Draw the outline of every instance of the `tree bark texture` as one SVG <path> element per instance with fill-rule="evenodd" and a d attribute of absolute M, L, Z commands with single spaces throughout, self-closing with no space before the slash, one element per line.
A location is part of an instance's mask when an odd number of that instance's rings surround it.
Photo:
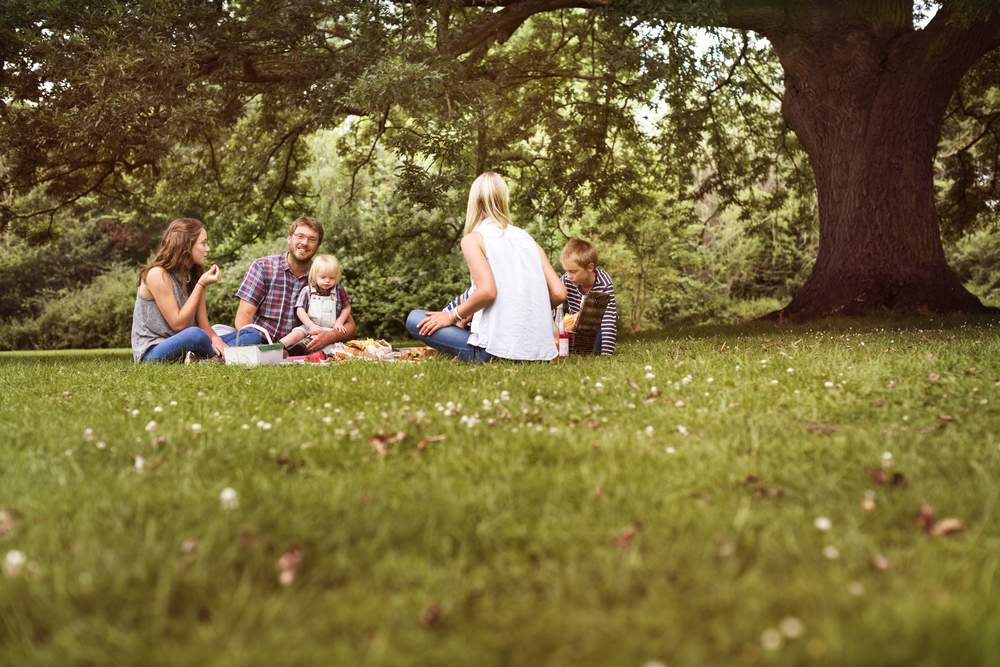
<path fill-rule="evenodd" d="M 817 182 L 820 221 L 819 250 L 813 272 L 790 304 L 770 317 L 805 320 L 834 315 L 859 316 L 881 308 L 907 314 L 983 313 L 991 311 L 961 285 L 944 257 L 934 199 L 933 164 L 944 113 L 964 73 L 982 55 L 996 46 L 997 25 L 992 20 L 971 28 L 960 28 L 940 16 L 923 30 L 914 30 L 908 21 L 899 22 L 898 8 L 890 1 L 885 22 L 879 22 L 871 1 L 862 20 L 842 15 L 832 22 L 828 13 L 819 21 L 806 9 L 792 19 L 798 29 L 769 34 L 787 76 L 782 113 L 807 150 Z"/>

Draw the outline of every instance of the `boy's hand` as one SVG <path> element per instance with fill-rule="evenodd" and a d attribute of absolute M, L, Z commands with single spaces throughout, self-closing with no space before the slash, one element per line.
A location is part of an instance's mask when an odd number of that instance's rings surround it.
<path fill-rule="evenodd" d="M 333 330 L 337 332 L 342 334 L 346 333 L 347 329 L 346 328 L 343 324 L 335 323 L 333 327 Z"/>
<path fill-rule="evenodd" d="M 308 328 L 308 329 L 311 336 L 316 336 L 324 330 L 322 328 L 314 324 Z"/>

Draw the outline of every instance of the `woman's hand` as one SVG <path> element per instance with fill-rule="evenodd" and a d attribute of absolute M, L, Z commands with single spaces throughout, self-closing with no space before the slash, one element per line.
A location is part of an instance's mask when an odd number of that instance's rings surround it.
<path fill-rule="evenodd" d="M 221 274 L 219 267 L 213 263 L 209 271 L 203 273 L 198 282 L 204 287 L 217 283 Z"/>
<path fill-rule="evenodd" d="M 210 333 L 209 334 L 213 349 L 217 357 L 223 357 L 223 350 L 228 346 L 213 330 L 209 329 Z"/>
<path fill-rule="evenodd" d="M 419 323 L 418 327 L 421 335 L 425 336 L 429 336 L 441 329 L 453 324 L 450 313 L 444 312 L 438 312 L 428 312 L 426 318 Z"/>

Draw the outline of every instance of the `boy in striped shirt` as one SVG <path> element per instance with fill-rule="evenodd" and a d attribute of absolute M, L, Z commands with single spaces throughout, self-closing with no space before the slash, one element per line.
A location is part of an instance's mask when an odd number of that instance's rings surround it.
<path fill-rule="evenodd" d="M 596 251 L 593 244 L 583 239 L 571 238 L 560 254 L 560 260 L 566 272 L 561 279 L 567 289 L 567 298 L 568 314 L 579 313 L 584 296 L 594 290 L 610 294 L 610 298 L 597 337 L 594 351 L 594 355 L 610 355 L 614 352 L 617 335 L 617 311 L 612 280 L 607 272 L 596 268 L 598 260 Z"/>

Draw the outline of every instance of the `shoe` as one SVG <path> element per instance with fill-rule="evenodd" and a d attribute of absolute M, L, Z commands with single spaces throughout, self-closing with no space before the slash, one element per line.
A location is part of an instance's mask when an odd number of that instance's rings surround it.
<path fill-rule="evenodd" d="M 292 357 L 299 356 L 304 356 L 308 354 L 308 351 L 305 344 L 300 342 L 286 348 L 288 353 L 288 356 Z"/>
<path fill-rule="evenodd" d="M 191 364 L 195 362 L 196 358 L 196 354 L 192 351 L 189 351 L 185 353 L 184 362 L 186 364 Z"/>

